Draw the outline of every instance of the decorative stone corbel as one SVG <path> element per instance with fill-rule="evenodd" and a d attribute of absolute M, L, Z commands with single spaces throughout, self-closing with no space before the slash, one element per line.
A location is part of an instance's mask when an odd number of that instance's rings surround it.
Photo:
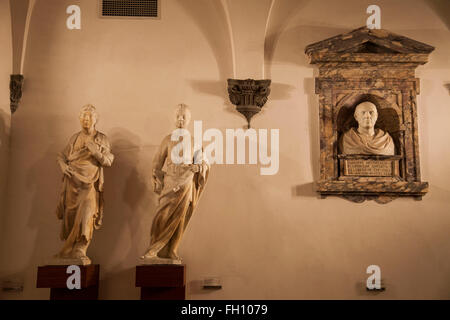
<path fill-rule="evenodd" d="M 13 114 L 18 108 L 22 95 L 22 89 L 24 78 L 24 76 L 20 74 L 14 74 L 10 76 L 10 105 L 11 113 Z"/>
<path fill-rule="evenodd" d="M 248 79 L 244 80 L 236 79 L 228 79 L 228 92 L 231 103 L 236 106 L 237 111 L 244 115 L 246 117 L 248 124 L 248 128 L 250 128 L 250 123 L 251 119 L 255 114 L 259 113 L 267 101 L 270 93 L 270 88 L 271 80 L 258 80 Z"/>

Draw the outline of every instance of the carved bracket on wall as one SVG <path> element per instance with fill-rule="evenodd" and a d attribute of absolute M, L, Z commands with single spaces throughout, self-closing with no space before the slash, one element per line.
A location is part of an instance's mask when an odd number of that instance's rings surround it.
<path fill-rule="evenodd" d="M 270 88 L 271 80 L 258 80 L 248 79 L 244 80 L 234 79 L 228 79 L 228 92 L 231 103 L 236 106 L 237 111 L 244 115 L 246 117 L 248 124 L 248 128 L 250 128 L 250 123 L 251 119 L 255 114 L 259 113 L 267 101 L 270 93 Z"/>
<path fill-rule="evenodd" d="M 20 74 L 14 74 L 10 76 L 10 105 L 11 113 L 13 114 L 18 108 L 20 101 L 22 97 L 22 89 L 24 80 L 24 76 Z"/>

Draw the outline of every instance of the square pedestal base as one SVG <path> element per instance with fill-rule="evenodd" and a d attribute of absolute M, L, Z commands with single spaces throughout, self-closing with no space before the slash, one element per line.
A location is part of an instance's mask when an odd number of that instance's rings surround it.
<path fill-rule="evenodd" d="M 186 280 L 186 265 L 141 265 L 136 267 L 136 287 L 141 287 L 141 300 L 185 300 L 186 296 L 185 294 Z"/>
<path fill-rule="evenodd" d="M 73 289 L 71 290 L 67 288 L 67 279 L 73 274 L 67 273 L 68 266 L 50 266 L 38 266 L 37 283 L 36 288 L 50 288 L 50 300 L 98 300 L 99 275 L 100 267 L 99 265 L 91 265 L 79 266 L 80 270 L 80 281 L 81 289 Z"/>

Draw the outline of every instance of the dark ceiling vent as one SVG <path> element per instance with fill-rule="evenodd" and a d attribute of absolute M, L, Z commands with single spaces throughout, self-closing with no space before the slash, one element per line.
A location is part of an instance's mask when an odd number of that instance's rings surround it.
<path fill-rule="evenodd" d="M 102 17 L 134 17 L 155 18 L 159 17 L 159 0 L 102 0 L 101 13 Z"/>

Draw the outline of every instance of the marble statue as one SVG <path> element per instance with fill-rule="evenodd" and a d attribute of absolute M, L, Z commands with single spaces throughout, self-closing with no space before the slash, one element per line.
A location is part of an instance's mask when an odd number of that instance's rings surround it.
<path fill-rule="evenodd" d="M 104 176 L 103 167 L 110 167 L 114 159 L 113 155 L 110 151 L 110 144 L 106 136 L 95 128 L 98 118 L 95 106 L 87 105 L 81 109 L 79 116 L 81 131 L 71 137 L 67 146 L 58 156 L 57 160 L 63 174 L 63 182 L 57 212 L 58 219 L 62 220 L 61 238 L 64 242 L 62 249 L 52 260 L 50 264 L 79 265 L 87 265 L 92 263 L 85 253 L 92 239 L 94 229 L 99 229 L 102 223 L 104 203 L 103 196 Z"/>
<path fill-rule="evenodd" d="M 378 115 L 376 106 L 370 102 L 362 102 L 355 108 L 354 116 L 358 124 L 358 128 L 352 128 L 343 134 L 340 143 L 340 149 L 343 154 L 390 155 L 395 155 L 395 146 L 392 138 L 388 132 L 384 132 L 383 130 L 374 128 Z"/>
<path fill-rule="evenodd" d="M 154 192 L 159 195 L 159 203 L 156 210 L 156 214 L 151 226 L 150 244 L 145 254 L 141 259 L 142 264 L 180 264 L 181 260 L 177 252 L 180 242 L 207 182 L 210 168 L 209 164 L 203 156 L 202 150 L 195 150 L 190 133 L 179 138 L 184 139 L 191 139 L 189 146 L 176 154 L 185 159 L 182 163 L 174 159 L 175 149 L 180 140 L 172 141 L 172 134 L 168 134 L 163 140 L 153 160 L 152 183 Z M 177 129 L 185 130 L 190 120 L 190 112 L 186 105 L 180 104 L 177 109 L 175 123 Z"/>

